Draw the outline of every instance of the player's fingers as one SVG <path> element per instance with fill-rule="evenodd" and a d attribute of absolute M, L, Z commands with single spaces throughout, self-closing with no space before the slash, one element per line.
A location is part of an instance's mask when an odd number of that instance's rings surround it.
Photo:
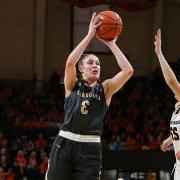
<path fill-rule="evenodd" d="M 160 147 L 162 151 L 164 151 L 163 147 L 162 146 Z"/>
<path fill-rule="evenodd" d="M 91 22 L 94 22 L 96 16 L 96 12 L 95 11 L 92 15 Z"/>
<path fill-rule="evenodd" d="M 159 27 L 158 32 L 159 37 L 161 35 L 161 31 Z"/>
<path fill-rule="evenodd" d="M 155 35 L 155 39 L 157 42 L 157 35 Z"/>
<path fill-rule="evenodd" d="M 97 18 L 98 17 L 95 17 L 93 23 L 96 24 L 100 22 Z"/>
<path fill-rule="evenodd" d="M 157 35 L 158 39 L 161 39 L 161 32 L 159 28 Z"/>
<path fill-rule="evenodd" d="M 96 25 L 95 23 L 95 28 L 99 27 L 102 23 L 102 21 L 99 21 L 99 23 L 98 21 Z"/>
<path fill-rule="evenodd" d="M 160 149 L 163 150 L 162 146 L 162 142 L 160 145 Z"/>
<path fill-rule="evenodd" d="M 103 17 L 99 15 L 97 15 L 96 18 L 98 21 L 102 21 L 103 19 Z"/>
<path fill-rule="evenodd" d="M 154 42 L 155 48 L 157 45 L 156 41 L 155 40 Z"/>
<path fill-rule="evenodd" d="M 166 149 L 164 145 L 163 144 L 162 142 L 160 145 L 161 150 L 164 152 L 166 152 Z"/>

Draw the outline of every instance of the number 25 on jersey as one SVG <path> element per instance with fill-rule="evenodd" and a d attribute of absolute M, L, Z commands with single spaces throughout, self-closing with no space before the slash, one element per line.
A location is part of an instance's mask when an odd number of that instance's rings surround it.
<path fill-rule="evenodd" d="M 172 140 L 176 141 L 179 140 L 179 133 L 178 135 L 177 127 L 171 127 L 170 130 L 171 135 L 172 139 Z"/>

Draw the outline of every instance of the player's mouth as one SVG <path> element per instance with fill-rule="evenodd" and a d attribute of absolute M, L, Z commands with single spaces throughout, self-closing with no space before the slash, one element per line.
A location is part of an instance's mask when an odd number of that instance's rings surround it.
<path fill-rule="evenodd" d="M 91 71 L 93 72 L 92 73 L 94 74 L 98 74 L 99 71 L 95 69 Z"/>

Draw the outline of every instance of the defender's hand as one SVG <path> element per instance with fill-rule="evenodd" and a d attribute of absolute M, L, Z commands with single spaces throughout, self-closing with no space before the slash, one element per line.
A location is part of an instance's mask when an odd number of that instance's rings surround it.
<path fill-rule="evenodd" d="M 155 40 L 154 43 L 155 47 L 155 51 L 157 55 L 161 53 L 161 31 L 159 28 L 155 36 Z"/>
<path fill-rule="evenodd" d="M 161 143 L 160 147 L 163 152 L 169 151 L 170 149 L 170 147 L 169 149 L 170 145 L 169 141 L 165 140 L 164 140 L 162 144 Z"/>

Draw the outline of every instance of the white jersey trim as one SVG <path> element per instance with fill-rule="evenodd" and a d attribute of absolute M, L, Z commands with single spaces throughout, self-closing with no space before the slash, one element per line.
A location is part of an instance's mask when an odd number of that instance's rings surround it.
<path fill-rule="evenodd" d="M 79 142 L 95 142 L 100 143 L 100 136 L 92 135 L 84 135 L 76 134 L 71 132 L 60 130 L 59 135 L 60 136 L 61 136 L 68 139 Z"/>

